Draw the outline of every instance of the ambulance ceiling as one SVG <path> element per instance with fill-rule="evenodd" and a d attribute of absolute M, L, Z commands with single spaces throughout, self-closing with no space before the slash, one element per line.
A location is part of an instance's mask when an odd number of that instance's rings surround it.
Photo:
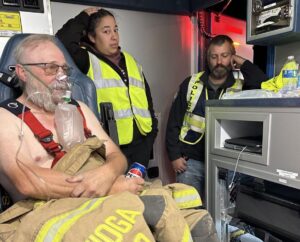
<path fill-rule="evenodd" d="M 115 8 L 143 11 L 152 12 L 164 13 L 177 14 L 190 15 L 194 12 L 198 10 L 210 7 L 216 4 L 225 1 L 223 0 L 51 0 L 51 1 L 68 3 L 77 4 L 92 5 Z"/>

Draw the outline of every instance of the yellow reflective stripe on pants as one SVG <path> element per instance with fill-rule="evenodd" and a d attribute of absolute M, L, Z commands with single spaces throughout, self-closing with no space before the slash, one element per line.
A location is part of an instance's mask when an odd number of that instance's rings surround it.
<path fill-rule="evenodd" d="M 190 230 L 188 225 L 185 225 L 184 232 L 182 240 L 182 242 L 193 242 L 192 236 L 191 235 Z"/>
<path fill-rule="evenodd" d="M 173 191 L 173 197 L 179 208 L 182 209 L 197 207 L 202 205 L 202 201 L 200 197 L 200 196 L 195 188 L 191 188 L 191 189 L 182 190 L 178 191 Z"/>
<path fill-rule="evenodd" d="M 36 237 L 35 242 L 57 242 L 62 240 L 65 234 L 70 228 L 70 227 L 78 221 L 81 217 L 90 212 L 94 210 L 99 206 L 103 203 L 102 202 L 108 197 L 102 197 L 104 198 L 99 198 L 90 200 L 86 202 L 78 208 L 68 212 L 55 217 L 49 220 L 43 225 L 38 234 Z"/>

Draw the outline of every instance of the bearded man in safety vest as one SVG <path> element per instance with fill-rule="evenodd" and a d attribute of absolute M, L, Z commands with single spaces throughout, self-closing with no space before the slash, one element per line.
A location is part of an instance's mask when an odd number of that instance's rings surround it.
<path fill-rule="evenodd" d="M 218 35 L 212 39 L 208 45 L 207 52 L 207 58 L 208 70 L 193 75 L 185 79 L 180 86 L 170 111 L 166 133 L 166 143 L 168 155 L 176 175 L 177 182 L 188 184 L 193 186 L 198 190 L 202 197 L 204 197 L 204 157 L 205 143 L 204 139 L 205 123 L 205 101 L 209 99 L 220 99 L 224 93 L 230 91 L 238 91 L 246 89 L 256 89 L 260 88 L 260 83 L 268 77 L 256 66 L 249 61 L 237 55 L 235 49 L 232 39 L 225 35 Z M 245 80 L 236 79 L 235 80 L 232 69 L 240 69 Z"/>

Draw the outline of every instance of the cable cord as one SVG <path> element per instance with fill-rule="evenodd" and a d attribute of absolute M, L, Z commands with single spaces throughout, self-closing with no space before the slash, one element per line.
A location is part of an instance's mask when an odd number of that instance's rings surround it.
<path fill-rule="evenodd" d="M 234 171 L 231 182 L 228 187 L 229 190 L 231 190 L 233 186 L 236 173 L 238 164 L 239 162 L 240 157 L 242 153 L 247 147 L 248 146 L 244 146 L 240 152 L 239 152 L 236 162 Z"/>
<path fill-rule="evenodd" d="M 217 13 L 216 17 L 216 21 L 219 22 L 220 20 L 220 18 L 223 13 L 228 7 L 231 3 L 232 1 L 232 0 L 228 0 L 228 1 L 223 8 L 219 13 Z"/>
<path fill-rule="evenodd" d="M 45 190 L 47 198 L 46 199 L 47 201 L 50 200 L 49 189 L 49 187 L 45 179 L 35 172 L 30 166 L 19 159 L 19 154 L 21 150 L 22 144 L 23 146 L 24 134 L 24 121 L 25 111 L 26 105 L 30 98 L 35 95 L 38 94 L 42 94 L 42 93 L 37 91 L 28 96 L 25 100 L 22 110 L 21 120 L 20 129 L 19 140 L 20 138 L 20 143 L 16 153 L 16 161 L 20 169 L 28 176 L 27 173 L 28 171 L 32 174 L 45 186 Z M 52 95 L 49 93 L 44 93 L 44 94 L 48 95 Z M 34 184 L 33 182 L 33 186 L 35 186 Z"/>
<path fill-rule="evenodd" d="M 205 13 L 204 11 L 200 11 L 199 13 L 198 11 L 198 27 L 199 29 L 201 34 L 208 39 L 210 39 L 214 37 L 216 35 L 214 35 L 210 33 L 205 30 Z"/>

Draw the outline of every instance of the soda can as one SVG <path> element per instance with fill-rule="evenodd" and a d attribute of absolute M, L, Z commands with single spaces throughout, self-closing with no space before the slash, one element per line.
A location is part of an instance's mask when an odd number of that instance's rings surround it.
<path fill-rule="evenodd" d="M 126 177 L 130 177 L 128 178 L 135 177 L 139 177 L 144 178 L 146 175 L 146 167 L 141 164 L 137 162 L 134 162 L 130 167 L 129 171 L 127 172 Z"/>

